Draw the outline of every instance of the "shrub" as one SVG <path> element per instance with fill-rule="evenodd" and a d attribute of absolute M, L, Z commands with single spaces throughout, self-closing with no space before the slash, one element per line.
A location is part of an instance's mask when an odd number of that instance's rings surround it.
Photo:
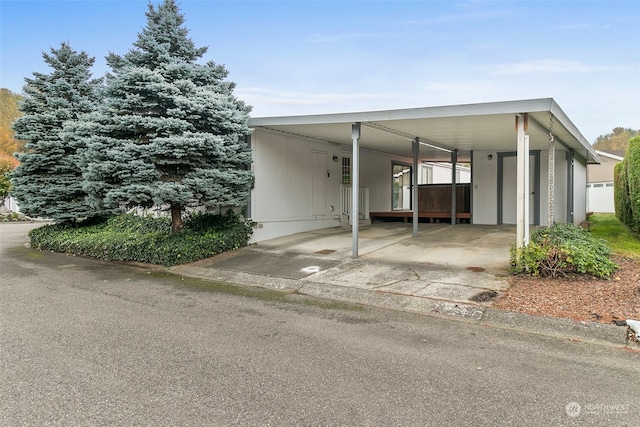
<path fill-rule="evenodd" d="M 32 247 L 37 249 L 92 257 L 109 261 L 134 261 L 169 266 L 192 262 L 247 245 L 252 231 L 252 223 L 230 212 L 224 215 L 198 214 L 186 219 L 184 232 L 176 234 L 171 234 L 171 219 L 166 217 L 157 218 L 136 216 L 131 214 L 116 216 L 101 220 L 74 224 L 56 224 L 44 226 L 33 230 L 29 233 Z"/>
<path fill-rule="evenodd" d="M 555 224 L 550 227 L 537 229 L 531 232 L 529 244 L 520 250 L 512 248 L 510 253 L 512 269 L 515 273 L 555 277 L 572 273 L 589 274 L 599 278 L 607 278 L 618 269 L 618 265 L 613 262 L 609 257 L 611 250 L 602 240 L 595 239 L 588 231 L 570 224 Z"/>
<path fill-rule="evenodd" d="M 640 136 L 637 136 L 629 140 L 629 144 L 625 153 L 625 160 L 627 163 L 627 184 L 631 214 L 631 220 L 626 224 L 636 231 L 640 231 Z"/>
<path fill-rule="evenodd" d="M 627 182 L 627 162 L 623 160 L 622 162 L 618 163 L 614 166 L 614 199 L 615 213 L 618 219 L 623 223 L 629 226 L 631 222 L 632 217 L 631 202 Z"/>

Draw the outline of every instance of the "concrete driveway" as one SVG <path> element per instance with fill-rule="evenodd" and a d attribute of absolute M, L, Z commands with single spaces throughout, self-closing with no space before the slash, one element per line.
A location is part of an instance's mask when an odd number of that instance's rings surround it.
<path fill-rule="evenodd" d="M 173 267 L 174 272 L 210 279 L 289 290 L 314 295 L 378 305 L 374 300 L 386 297 L 405 297 L 404 306 L 417 305 L 422 312 L 426 303 L 430 310 L 446 310 L 446 303 L 453 303 L 455 308 L 461 303 L 471 307 L 471 316 L 475 306 L 482 306 L 482 295 L 507 289 L 506 277 L 509 266 L 509 248 L 515 240 L 515 226 L 489 226 L 462 224 L 453 225 L 444 223 L 420 224 L 418 237 L 412 237 L 412 224 L 379 222 L 361 228 L 359 234 L 359 259 L 351 258 L 351 229 L 347 227 L 330 228 L 273 239 L 186 266 Z M 481 316 L 482 309 L 476 315 Z"/>

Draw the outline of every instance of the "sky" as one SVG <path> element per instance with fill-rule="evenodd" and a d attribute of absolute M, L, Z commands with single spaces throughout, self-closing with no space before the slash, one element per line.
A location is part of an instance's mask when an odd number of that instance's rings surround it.
<path fill-rule="evenodd" d="M 553 97 L 589 142 L 617 127 L 640 129 L 640 0 L 489 1 L 325 0 L 252 1 L 244 0 L 178 0 L 194 45 L 210 47 L 201 62 L 214 61 L 227 67 L 230 80 L 236 83 L 235 95 L 253 107 L 252 117 L 332 113 L 424 107 Z M 147 0 L 78 0 L 72 1 L 0 0 L 0 86 L 21 94 L 24 78 L 35 72 L 50 72 L 41 55 L 67 41 L 73 49 L 95 56 L 94 78 L 109 72 L 104 57 L 110 52 L 122 55 L 132 48 L 138 33 L 146 24 Z"/>

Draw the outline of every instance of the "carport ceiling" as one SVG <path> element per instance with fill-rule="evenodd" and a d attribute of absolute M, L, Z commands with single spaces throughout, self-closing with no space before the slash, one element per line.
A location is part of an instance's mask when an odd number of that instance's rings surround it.
<path fill-rule="evenodd" d="M 566 149 L 573 149 L 577 155 L 591 163 L 599 163 L 598 155 L 552 98 L 540 99 L 394 110 L 334 114 L 278 117 L 251 118 L 248 125 L 252 128 L 261 128 L 277 132 L 344 145 L 352 145 L 351 124 L 358 122 L 362 125 L 361 137 L 359 141 L 361 147 L 403 157 L 412 157 L 412 140 L 419 138 L 422 143 L 420 147 L 420 159 L 424 161 L 450 161 L 450 150 L 458 149 L 458 162 L 469 162 L 471 150 L 503 152 L 517 151 L 517 137 L 515 127 L 515 116 L 528 113 L 528 132 L 531 150 L 543 150 L 548 148 L 550 128 L 552 124 L 555 141 Z"/>

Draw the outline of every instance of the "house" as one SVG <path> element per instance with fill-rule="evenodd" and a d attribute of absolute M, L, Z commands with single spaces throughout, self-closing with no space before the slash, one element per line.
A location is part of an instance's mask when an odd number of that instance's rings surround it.
<path fill-rule="evenodd" d="M 607 152 L 596 150 L 601 160 L 601 164 L 589 164 L 587 170 L 587 212 L 610 213 L 615 213 L 614 198 L 614 168 L 616 164 L 623 160 L 625 151 Z"/>
<path fill-rule="evenodd" d="M 252 118 L 248 122 L 253 131 L 250 142 L 254 158 L 255 186 L 251 193 L 249 216 L 257 223 L 253 237 L 254 242 L 306 231 L 343 225 L 351 226 L 354 243 L 353 256 L 357 258 L 358 232 L 360 220 L 370 221 L 372 212 L 379 216 L 400 216 L 412 222 L 416 237 L 421 218 L 469 222 L 473 224 L 516 224 L 516 245 L 520 247 L 528 242 L 529 225 L 546 225 L 552 222 L 580 223 L 586 219 L 587 207 L 586 182 L 587 164 L 600 164 L 599 156 L 552 98 L 526 100 L 394 110 L 299 116 Z M 450 163 L 451 181 L 437 189 L 415 183 L 425 182 L 425 165 Z M 458 183 L 458 164 L 470 166 L 470 183 Z M 435 207 L 432 202 L 440 198 Z"/>

